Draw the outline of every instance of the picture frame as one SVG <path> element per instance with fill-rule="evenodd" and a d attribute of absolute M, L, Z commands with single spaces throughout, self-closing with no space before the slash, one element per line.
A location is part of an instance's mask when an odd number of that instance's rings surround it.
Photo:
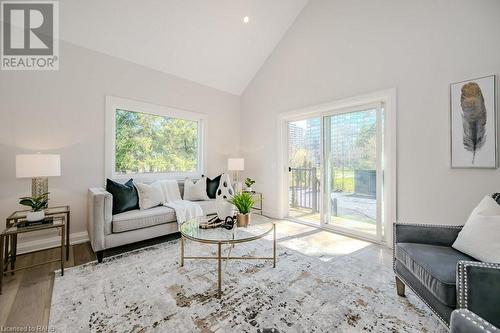
<path fill-rule="evenodd" d="M 498 167 L 497 146 L 497 116 L 496 75 L 491 75 L 474 79 L 462 81 L 450 84 L 450 126 L 451 148 L 451 168 L 467 168 L 494 169 Z"/>

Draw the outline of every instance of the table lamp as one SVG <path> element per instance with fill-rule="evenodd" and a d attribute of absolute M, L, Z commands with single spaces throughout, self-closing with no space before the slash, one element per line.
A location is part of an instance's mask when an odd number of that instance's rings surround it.
<path fill-rule="evenodd" d="M 242 158 L 229 158 L 228 161 L 228 171 L 235 171 L 235 173 L 233 173 L 233 180 L 235 181 L 239 181 L 239 171 L 244 171 L 244 159 Z"/>
<path fill-rule="evenodd" d="M 48 177 L 61 176 L 60 161 L 60 155 L 56 154 L 39 154 L 24 154 L 16 155 L 16 178 L 32 178 L 32 196 L 38 196 L 48 192 Z"/>
<path fill-rule="evenodd" d="M 229 158 L 228 161 L 228 171 L 233 171 L 233 175 L 234 189 L 237 193 L 241 192 L 242 188 L 242 184 L 239 180 L 239 171 L 244 171 L 244 159 L 242 158 Z"/>

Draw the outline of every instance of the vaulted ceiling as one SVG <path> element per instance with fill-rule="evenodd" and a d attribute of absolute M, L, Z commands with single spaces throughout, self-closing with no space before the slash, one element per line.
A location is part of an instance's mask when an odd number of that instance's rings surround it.
<path fill-rule="evenodd" d="M 150 0 L 146 1 L 128 0 L 66 0 L 60 2 L 60 34 L 61 38 L 72 43 L 164 72 L 233 94 L 240 95 L 244 90 L 309 0 Z M 245 15 L 249 20 L 247 24 L 243 22 Z"/>

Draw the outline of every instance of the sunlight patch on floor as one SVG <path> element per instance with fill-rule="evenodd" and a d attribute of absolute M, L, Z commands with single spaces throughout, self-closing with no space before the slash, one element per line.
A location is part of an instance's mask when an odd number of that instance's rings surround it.
<path fill-rule="evenodd" d="M 330 225 L 334 226 L 335 225 L 342 227 L 349 230 L 354 230 L 358 232 L 376 235 L 376 224 L 371 222 L 359 220 L 352 218 L 348 218 L 348 216 L 338 217 L 340 216 L 332 216 Z M 320 212 L 313 212 L 309 209 L 294 208 L 290 208 L 289 214 L 292 218 L 300 221 L 318 225 L 320 225 Z"/>
<path fill-rule="evenodd" d="M 279 245 L 283 246 L 302 253 L 306 255 L 316 257 L 324 261 L 328 261 L 336 257 L 353 253 L 373 244 L 372 243 L 340 235 L 327 231 L 286 220 L 279 220 L 277 223 L 277 237 Z"/>

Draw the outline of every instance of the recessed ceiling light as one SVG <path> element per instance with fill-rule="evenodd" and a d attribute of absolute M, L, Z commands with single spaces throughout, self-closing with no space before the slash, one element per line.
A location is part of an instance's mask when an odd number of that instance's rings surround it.
<path fill-rule="evenodd" d="M 249 22 L 249 17 L 247 16 L 246 15 L 243 19 L 243 21 L 245 24 Z"/>

